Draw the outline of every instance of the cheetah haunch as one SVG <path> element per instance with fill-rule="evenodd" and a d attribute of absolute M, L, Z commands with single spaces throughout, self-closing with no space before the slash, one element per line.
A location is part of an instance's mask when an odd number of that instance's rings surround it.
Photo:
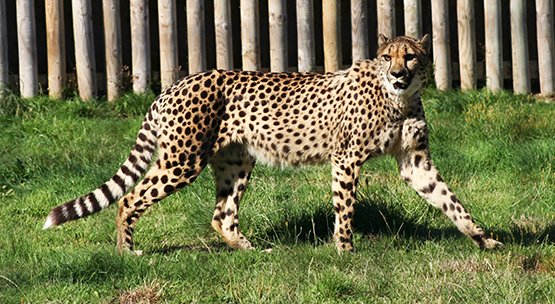
<path fill-rule="evenodd" d="M 303 73 L 270 73 L 214 70 L 185 77 L 166 90 L 154 101 L 141 126 L 136 143 L 127 159 L 111 179 L 92 192 L 52 209 L 44 225 L 44 229 L 97 212 L 119 199 L 119 209 L 117 217 L 117 246 L 120 251 L 133 250 L 133 232 L 136 222 L 148 207 L 189 184 L 210 164 L 216 181 L 216 205 L 211 225 L 232 248 L 253 249 L 239 228 L 238 208 L 255 162 L 282 165 L 295 165 L 331 162 L 333 201 L 336 216 L 334 238 L 339 252 L 352 250 L 353 218 L 356 186 L 361 166 L 369 158 L 389 153 L 396 158 L 402 178 L 431 204 L 445 213 L 463 234 L 468 235 L 480 248 L 492 248 L 501 244 L 486 236 L 440 176 L 430 157 L 425 117 L 419 94 L 428 72 L 428 35 L 419 40 L 407 37 L 388 38 L 381 36 L 376 59 L 357 62 L 348 70 L 325 74 Z M 149 167 L 158 148 L 158 159 Z M 145 172 L 145 178 L 136 184 Z"/>

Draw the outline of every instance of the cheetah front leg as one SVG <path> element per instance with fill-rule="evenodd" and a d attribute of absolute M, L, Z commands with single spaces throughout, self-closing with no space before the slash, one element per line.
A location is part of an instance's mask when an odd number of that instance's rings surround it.
<path fill-rule="evenodd" d="M 408 119 L 403 126 L 401 147 L 395 156 L 400 169 L 400 173 L 404 180 L 414 188 L 418 193 L 422 197 L 435 207 L 441 209 L 446 216 L 450 218 L 457 227 L 459 231 L 471 238 L 480 248 L 490 249 L 502 246 L 502 244 L 494 239 L 488 238 L 482 229 L 476 225 L 470 214 L 467 212 L 461 203 L 440 176 L 438 171 L 432 162 L 429 151 L 427 133 L 425 121 L 413 119 Z"/>
<path fill-rule="evenodd" d="M 334 159 L 332 162 L 332 180 L 333 202 L 335 213 L 334 238 L 338 252 L 340 253 L 343 251 L 353 251 L 352 237 L 353 233 L 352 220 L 354 213 L 355 194 L 360 168 L 356 162 L 343 159 Z"/>

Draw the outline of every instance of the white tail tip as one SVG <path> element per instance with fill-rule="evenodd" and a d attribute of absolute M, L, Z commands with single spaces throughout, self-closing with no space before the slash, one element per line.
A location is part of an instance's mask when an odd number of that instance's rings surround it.
<path fill-rule="evenodd" d="M 50 214 L 47 218 L 47 219 L 42 229 L 45 230 L 50 228 L 55 225 L 54 224 L 54 223 Z"/>

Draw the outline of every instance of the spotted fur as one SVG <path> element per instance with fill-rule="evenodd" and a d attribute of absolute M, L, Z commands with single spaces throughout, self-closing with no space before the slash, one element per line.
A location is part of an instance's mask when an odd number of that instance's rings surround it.
<path fill-rule="evenodd" d="M 117 221 L 118 247 L 120 251 L 133 249 L 133 232 L 136 222 L 148 207 L 192 182 L 207 165 L 211 165 L 216 183 L 216 204 L 212 222 L 213 227 L 232 248 L 251 249 L 252 245 L 240 231 L 238 213 L 240 199 L 244 192 L 255 162 L 284 166 L 331 162 L 333 204 L 336 215 L 334 237 L 339 252 L 352 250 L 353 219 L 356 187 L 361 166 L 369 158 L 386 154 L 394 156 L 398 162 L 401 176 L 424 198 L 448 216 L 462 232 L 482 248 L 492 248 L 501 245 L 484 234 L 440 176 L 431 159 L 428 147 L 428 132 L 419 92 L 426 78 L 428 66 L 428 35 L 419 40 L 406 37 L 388 38 L 381 36 L 377 59 L 356 62 L 349 70 L 325 74 L 303 73 L 272 73 L 214 70 L 185 77 L 166 90 L 154 101 L 140 129 L 136 143 L 128 158 L 111 180 L 89 194 L 54 208 L 49 215 L 44 227 L 48 228 L 95 213 L 119 199 Z M 146 171 L 156 148 L 159 156 Z"/>

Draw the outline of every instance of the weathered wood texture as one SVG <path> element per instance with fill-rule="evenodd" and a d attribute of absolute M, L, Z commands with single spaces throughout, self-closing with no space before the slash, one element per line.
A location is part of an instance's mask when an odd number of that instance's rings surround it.
<path fill-rule="evenodd" d="M 422 29 L 422 7 L 421 0 L 404 0 L 403 5 L 404 3 L 404 11 L 405 35 L 416 38 L 420 38 L 423 36 Z"/>
<path fill-rule="evenodd" d="M 287 71 L 288 67 L 288 53 L 287 48 L 288 44 L 287 39 L 287 0 L 268 0 L 270 45 L 270 70 L 273 72 L 280 72 Z"/>
<path fill-rule="evenodd" d="M 112 101 L 120 96 L 120 92 L 122 76 L 122 48 L 121 33 L 120 10 L 120 0 L 103 0 L 103 11 L 104 29 L 105 49 L 106 71 L 107 100 Z"/>
<path fill-rule="evenodd" d="M 501 0 L 489 0 L 484 2 L 485 24 L 486 29 L 485 34 L 485 44 L 486 50 L 485 54 L 486 66 L 486 82 L 487 88 L 493 91 L 497 91 L 503 88 L 503 44 L 501 10 Z"/>
<path fill-rule="evenodd" d="M 187 0 L 187 5 L 186 9 L 187 15 L 188 55 L 189 63 L 189 73 L 191 74 L 200 72 L 206 70 L 206 44 L 205 39 L 206 31 L 205 33 L 204 0 Z"/>
<path fill-rule="evenodd" d="M 515 93 L 529 93 L 531 88 L 529 62 L 528 39 L 526 20 L 526 11 L 525 0 L 510 0 L 511 37 L 512 47 L 512 65 L 513 89 Z"/>
<path fill-rule="evenodd" d="M 367 0 L 351 0 L 351 26 L 352 48 L 352 58 L 354 62 L 358 60 L 369 59 L 368 29 L 367 20 Z"/>
<path fill-rule="evenodd" d="M 19 0 L 16 7 L 17 21 L 18 46 L 19 64 L 19 77 L 20 93 L 22 97 L 26 98 L 35 96 L 38 92 L 38 78 L 37 55 L 35 20 L 34 0 Z"/>
<path fill-rule="evenodd" d="M 338 0 L 323 0 L 322 10 L 323 18 L 323 33 L 324 55 L 324 66 L 326 72 L 333 72 L 339 70 L 341 67 L 341 40 L 339 35 L 341 30 L 340 17 L 340 4 Z"/>
<path fill-rule="evenodd" d="M 309 72 L 314 71 L 315 67 L 314 19 L 313 0 L 299 0 L 296 2 L 297 16 L 297 30 L 298 52 L 298 70 L 301 72 Z"/>
<path fill-rule="evenodd" d="M 396 36 L 396 29 L 395 22 L 396 24 L 395 11 L 395 0 L 378 0 L 377 5 L 378 33 L 379 34 L 383 34 L 389 38 L 392 38 Z"/>
<path fill-rule="evenodd" d="M 176 4 L 175 0 L 158 0 L 159 33 L 160 45 L 160 73 L 162 89 L 168 88 L 172 84 L 178 79 L 178 63 L 177 40 Z"/>
<path fill-rule="evenodd" d="M 150 31 L 148 26 L 149 22 L 148 5 L 148 0 L 130 0 L 130 12 L 132 59 L 132 71 L 133 91 L 137 93 L 142 93 L 146 91 L 149 85 L 151 77 Z"/>
<path fill-rule="evenodd" d="M 476 38 L 474 20 L 474 0 L 457 0 L 457 16 L 459 51 L 459 63 L 461 83 L 461 89 L 466 90 L 476 88 Z"/>
<path fill-rule="evenodd" d="M 230 0 L 214 0 L 214 19 L 215 29 L 216 51 L 216 62 L 217 68 L 224 69 L 233 69 L 233 55 L 232 32 L 232 28 L 231 11 Z"/>
<path fill-rule="evenodd" d="M 75 54 L 77 77 L 79 96 L 84 100 L 88 100 L 95 97 L 97 88 L 96 63 L 94 49 L 94 40 L 92 26 L 92 10 L 90 0 L 74 0 L 72 3 L 72 12 L 75 50 Z"/>
<path fill-rule="evenodd" d="M 441 90 L 445 90 L 450 89 L 452 84 L 451 59 L 450 44 L 449 27 L 448 4 L 448 0 L 432 0 L 432 24 L 433 32 L 432 30 L 433 42 L 433 58 L 435 70 L 435 77 L 436 87 Z"/>
<path fill-rule="evenodd" d="M 553 25 L 553 0 L 536 0 L 537 39 L 538 47 L 538 57 L 540 88 L 540 93 L 545 96 L 553 96 L 555 93 L 555 79 L 554 74 L 555 54 L 554 45 L 555 37 Z"/>
<path fill-rule="evenodd" d="M 63 1 L 61 0 L 45 0 L 46 33 L 47 51 L 47 57 L 48 89 L 49 95 L 53 98 L 61 98 L 64 87 L 66 83 L 66 62 L 65 39 L 65 29 Z"/>
<path fill-rule="evenodd" d="M 8 49 L 8 38 L 7 34 L 6 13 L 6 5 L 5 0 L 0 0 L 0 98 L 4 91 L 9 85 L 9 72 Z"/>
<path fill-rule="evenodd" d="M 241 16 L 241 34 L 242 50 L 243 70 L 253 70 L 255 71 L 260 70 L 261 66 L 260 51 L 260 41 L 259 18 L 259 0 L 240 0 Z"/>
<path fill-rule="evenodd" d="M 506 89 L 507 80 L 513 80 L 512 90 L 517 93 L 539 92 L 547 97 L 555 95 L 555 37 L 553 0 L 483 0 L 374 0 L 349 0 L 350 4 L 335 0 L 300 0 L 296 1 L 278 0 L 214 0 L 209 2 L 201 0 L 129 0 L 129 11 L 121 7 L 121 0 L 105 0 L 94 2 L 90 0 L 44 0 L 44 9 L 35 18 L 33 9 L 42 5 L 34 0 L 0 1 L 0 84 L 14 85 L 17 80 L 22 96 L 35 96 L 42 86 L 54 98 L 60 98 L 68 78 L 76 77 L 79 95 L 86 100 L 96 96 L 97 88 L 111 101 L 121 94 L 123 73 L 127 70 L 121 63 L 131 62 L 133 90 L 140 94 L 149 88 L 152 74 L 161 80 L 161 87 L 165 89 L 178 79 L 185 60 L 187 73 L 195 73 L 213 68 L 232 69 L 241 66 L 244 70 L 299 71 L 333 71 L 343 68 L 343 51 L 351 52 L 353 61 L 374 57 L 369 52 L 377 40 L 376 33 L 392 37 L 402 33 L 417 38 L 431 30 L 433 37 L 433 56 L 436 86 L 443 91 L 455 84 L 463 89 L 472 89 L 484 82 L 491 91 Z M 149 28 L 159 26 L 157 45 L 152 45 Z M 340 44 L 350 38 L 342 36 L 351 23 L 351 49 Z M 128 24 L 118 24 L 128 16 L 131 20 L 130 48 L 127 34 Z M 73 45 L 65 45 L 64 36 L 72 26 L 74 39 L 68 39 Z M 157 14 L 158 24 L 149 24 L 149 12 Z M 161 61 L 152 71 L 151 57 Z M 96 71 L 96 60 L 107 68 Z M 451 58 L 451 48 L 455 48 L 458 58 Z M 296 58 L 287 50 L 296 47 Z M 67 50 L 75 51 L 75 58 L 66 54 Z M 210 36 L 213 30 L 215 34 L 215 45 Z M 98 46 L 98 39 L 106 39 Z M 46 32 L 46 37 L 35 36 Z M 186 55 L 179 61 L 178 54 Z M 351 12 L 341 12 L 341 7 Z M 236 31 L 233 36 L 232 23 Z"/>

